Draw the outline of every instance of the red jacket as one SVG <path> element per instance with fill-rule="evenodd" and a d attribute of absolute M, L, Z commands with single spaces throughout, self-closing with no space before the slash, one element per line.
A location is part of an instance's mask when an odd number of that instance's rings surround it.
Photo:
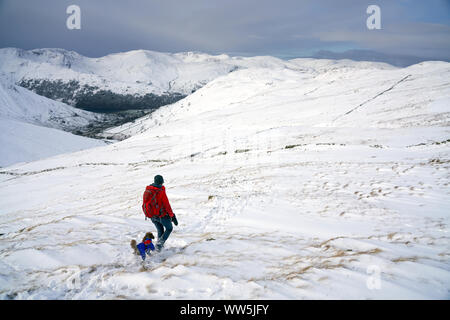
<path fill-rule="evenodd" d="M 143 195 L 143 201 L 142 208 L 144 213 L 147 217 L 151 218 L 155 216 L 160 217 L 165 217 L 168 213 L 169 217 L 174 217 L 174 215 L 170 205 L 165 191 L 165 187 L 163 186 L 159 188 L 153 185 L 151 185 L 146 187 L 146 189 Z"/>

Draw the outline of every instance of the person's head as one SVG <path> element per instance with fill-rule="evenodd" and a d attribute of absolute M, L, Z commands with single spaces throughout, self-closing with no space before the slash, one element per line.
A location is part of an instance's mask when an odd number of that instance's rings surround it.
<path fill-rule="evenodd" d="M 164 184 L 164 180 L 162 176 L 160 175 L 156 175 L 154 178 L 154 183 L 158 185 L 162 185 Z"/>

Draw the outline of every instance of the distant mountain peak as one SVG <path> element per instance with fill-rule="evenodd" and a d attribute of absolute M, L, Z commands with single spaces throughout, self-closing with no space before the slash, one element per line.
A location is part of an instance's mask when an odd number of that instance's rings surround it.
<path fill-rule="evenodd" d="M 392 54 L 388 54 L 370 50 L 360 49 L 354 49 L 341 52 L 337 52 L 326 50 L 322 50 L 318 51 L 309 58 L 324 59 L 334 59 L 332 60 L 348 59 L 356 61 L 361 61 L 382 62 L 390 64 L 397 67 L 407 67 L 424 61 L 437 60 L 433 59 L 420 57 L 409 55 Z"/>

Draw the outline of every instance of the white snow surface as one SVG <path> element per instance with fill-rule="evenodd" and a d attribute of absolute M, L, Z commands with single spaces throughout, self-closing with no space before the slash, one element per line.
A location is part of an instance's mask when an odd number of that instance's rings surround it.
<path fill-rule="evenodd" d="M 0 77 L 0 166 L 7 166 L 19 162 L 32 161 L 52 156 L 58 154 L 71 152 L 93 147 L 106 145 L 103 141 L 79 136 L 64 131 L 87 125 L 91 121 L 99 117 L 93 113 L 74 108 L 68 105 L 38 95 L 22 87 L 7 82 Z"/>
<path fill-rule="evenodd" d="M 298 59 L 290 61 L 291 67 L 271 65 L 270 59 L 265 67 L 255 66 L 219 77 L 183 100 L 162 108 L 135 124 L 112 129 L 134 135 L 119 143 L 2 169 L 0 180 L 0 298 L 12 299 L 448 299 L 450 284 L 449 209 L 450 121 L 450 63 L 428 62 L 401 69 L 368 63 Z M 156 232 L 151 222 L 145 221 L 141 209 L 142 192 L 157 173 L 164 176 L 169 199 L 179 221 L 162 252 L 151 256 L 145 262 L 133 255 L 129 243 L 131 239 L 141 239 L 146 231 Z"/>

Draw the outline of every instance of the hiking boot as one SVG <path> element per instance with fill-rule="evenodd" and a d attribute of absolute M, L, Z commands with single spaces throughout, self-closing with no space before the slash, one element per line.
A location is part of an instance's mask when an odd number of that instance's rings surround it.
<path fill-rule="evenodd" d="M 159 252 L 162 250 L 163 246 L 163 244 L 158 243 L 155 247 L 156 251 Z"/>

